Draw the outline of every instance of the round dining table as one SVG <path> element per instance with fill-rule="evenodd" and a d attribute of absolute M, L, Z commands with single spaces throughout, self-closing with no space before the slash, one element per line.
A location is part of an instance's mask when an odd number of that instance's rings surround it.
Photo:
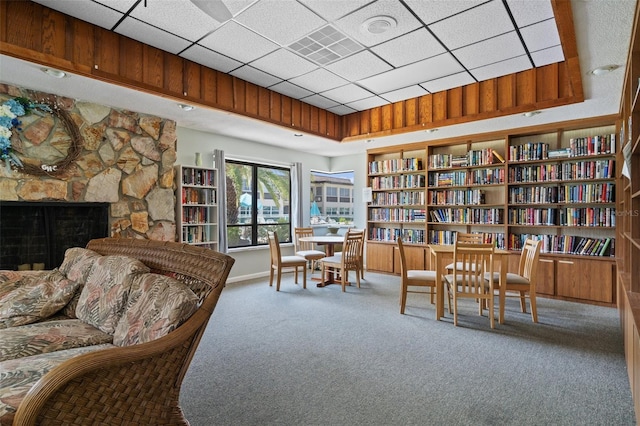
<path fill-rule="evenodd" d="M 318 235 L 313 236 L 306 237 L 302 237 L 298 240 L 305 242 L 311 242 L 315 244 L 322 245 L 326 246 L 325 252 L 327 257 L 333 256 L 335 253 L 335 245 L 344 243 L 344 236 L 332 235 L 326 235 L 322 236 Z M 322 276 L 319 280 L 321 281 L 317 285 L 317 287 L 323 287 L 330 284 L 339 283 L 335 278 L 333 271 L 329 271 L 326 277 Z"/>

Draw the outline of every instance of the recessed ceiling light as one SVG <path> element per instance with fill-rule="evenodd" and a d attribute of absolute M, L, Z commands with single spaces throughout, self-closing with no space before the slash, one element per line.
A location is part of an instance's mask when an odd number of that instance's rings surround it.
<path fill-rule="evenodd" d="M 296 133 L 293 135 L 296 137 L 302 137 L 303 135 L 304 134 Z"/>
<path fill-rule="evenodd" d="M 374 141 L 374 139 L 369 139 L 365 140 L 365 143 L 370 143 Z"/>
<path fill-rule="evenodd" d="M 608 65 L 596 68 L 590 71 L 589 73 L 598 76 L 606 74 L 619 68 L 619 65 L 613 64 L 612 65 Z"/>
<path fill-rule="evenodd" d="M 437 132 L 438 130 L 438 128 L 430 128 L 432 129 L 427 129 L 426 132 L 431 133 Z"/>
<path fill-rule="evenodd" d="M 540 111 L 531 111 L 521 114 L 526 117 L 531 117 L 537 115 L 541 113 Z"/>
<path fill-rule="evenodd" d="M 41 68 L 41 71 L 52 77 L 57 78 L 63 78 L 67 76 L 68 75 L 64 72 L 59 70 L 48 68 Z"/>
<path fill-rule="evenodd" d="M 377 16 L 370 18 L 363 22 L 360 27 L 360 31 L 364 33 L 368 33 L 376 35 L 381 34 L 390 30 L 396 27 L 397 21 L 393 18 L 389 16 Z"/>
<path fill-rule="evenodd" d="M 185 111 L 191 111 L 195 108 L 191 105 L 185 104 L 178 104 L 179 108 L 180 108 Z"/>

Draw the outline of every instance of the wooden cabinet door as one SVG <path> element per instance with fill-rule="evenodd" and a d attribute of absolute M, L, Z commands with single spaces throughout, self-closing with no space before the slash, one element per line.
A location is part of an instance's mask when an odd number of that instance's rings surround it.
<path fill-rule="evenodd" d="M 366 247 L 366 266 L 367 270 L 392 273 L 394 270 L 394 249 L 395 245 L 379 243 L 367 242 Z"/>
<path fill-rule="evenodd" d="M 555 295 L 555 262 L 553 259 L 539 258 L 537 273 L 536 292 L 538 294 L 551 295 Z"/>
<path fill-rule="evenodd" d="M 600 302 L 613 303 L 613 264 L 609 262 L 597 261 L 581 259 L 569 260 L 562 259 L 557 261 L 557 294 L 561 296 Z"/>
<path fill-rule="evenodd" d="M 418 246 L 404 245 L 405 256 L 408 270 L 424 270 L 428 269 L 428 264 L 427 260 L 428 248 L 423 246 Z M 400 274 L 400 258 L 396 245 L 394 248 L 394 274 Z"/>

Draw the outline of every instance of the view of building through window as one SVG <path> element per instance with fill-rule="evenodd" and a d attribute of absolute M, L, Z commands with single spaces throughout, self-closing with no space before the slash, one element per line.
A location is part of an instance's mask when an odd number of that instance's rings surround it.
<path fill-rule="evenodd" d="M 354 216 L 354 171 L 334 173 L 312 171 L 310 180 L 311 184 L 311 192 L 310 221 L 311 225 L 328 224 L 353 224 Z"/>
<path fill-rule="evenodd" d="M 280 242 L 291 242 L 290 205 L 291 182 L 289 169 L 252 163 L 227 160 L 226 164 L 227 236 L 229 248 L 260 245 L 268 244 L 267 231 L 276 231 Z"/>

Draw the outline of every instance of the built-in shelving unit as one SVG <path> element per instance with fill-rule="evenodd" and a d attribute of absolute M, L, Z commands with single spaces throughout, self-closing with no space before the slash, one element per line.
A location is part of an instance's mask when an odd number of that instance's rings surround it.
<path fill-rule="evenodd" d="M 217 196 L 217 173 L 215 169 L 209 168 L 178 165 L 175 168 L 176 172 L 177 188 L 176 194 L 177 198 L 176 225 L 178 241 L 194 245 L 206 247 L 214 250 L 218 250 Z"/>
<path fill-rule="evenodd" d="M 483 234 L 485 241 L 494 243 L 496 247 L 511 250 L 510 269 L 516 272 L 520 248 L 527 237 L 543 240 L 538 292 L 549 296 L 609 305 L 615 304 L 616 206 L 616 162 L 618 135 L 614 116 L 564 123 L 521 132 L 472 136 L 466 138 L 384 148 L 368 151 L 369 183 L 374 197 L 368 208 L 368 241 L 367 268 L 383 272 L 399 272 L 393 248 L 398 237 L 402 235 L 411 269 L 430 266 L 426 244 L 452 244 L 458 232 Z"/>

